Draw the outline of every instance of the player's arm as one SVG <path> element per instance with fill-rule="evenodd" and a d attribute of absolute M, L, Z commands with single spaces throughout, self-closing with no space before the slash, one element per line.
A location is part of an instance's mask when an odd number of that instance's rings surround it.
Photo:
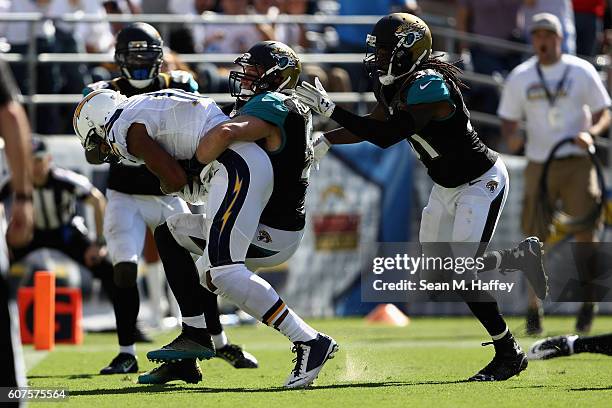
<path fill-rule="evenodd" d="M 94 187 L 90 190 L 90 193 L 84 200 L 85 203 L 91 205 L 94 210 L 94 216 L 96 228 L 97 242 L 103 242 L 103 224 L 104 214 L 106 206 L 106 199 L 100 190 Z"/>
<path fill-rule="evenodd" d="M 200 141 L 196 151 L 196 158 L 200 163 L 207 164 L 215 160 L 233 143 L 238 141 L 253 142 L 267 138 L 280 138 L 281 131 L 278 127 L 266 121 L 250 115 L 242 115 L 236 117 L 229 121 L 221 123 L 210 130 Z"/>
<path fill-rule="evenodd" d="M 33 229 L 32 184 L 30 131 L 26 114 L 23 108 L 16 102 L 17 88 L 13 80 L 8 67 L 4 62 L 0 60 L 0 135 L 4 138 L 6 155 L 12 175 L 11 180 L 11 186 L 15 194 L 15 200 L 12 207 L 10 224 L 7 233 L 7 241 L 14 246 L 23 246 L 31 240 Z"/>
<path fill-rule="evenodd" d="M 178 191 L 187 184 L 187 176 L 185 172 L 174 158 L 170 155 L 154 140 L 148 134 L 145 125 L 138 123 L 134 123 L 129 128 L 126 139 L 127 149 L 130 154 L 144 161 L 147 168 L 159 178 L 162 190 L 166 193 L 172 193 Z"/>
<path fill-rule="evenodd" d="M 324 133 L 323 137 L 326 139 L 324 139 L 329 145 L 340 144 L 350 144 L 363 142 L 363 139 L 356 136 L 344 127 L 341 127 Z M 367 117 L 374 119 L 380 120 L 384 120 L 385 117 L 383 107 L 379 104 L 377 104 L 374 109 Z"/>
<path fill-rule="evenodd" d="M 440 101 L 440 102 L 412 105 L 387 120 L 376 119 L 370 116 L 362 117 L 354 114 L 337 105 L 330 117 L 351 133 L 361 139 L 367 141 L 383 148 L 389 147 L 405 139 L 409 136 L 421 130 L 433 119 L 447 117 L 452 111 L 452 107 L 447 101 Z"/>

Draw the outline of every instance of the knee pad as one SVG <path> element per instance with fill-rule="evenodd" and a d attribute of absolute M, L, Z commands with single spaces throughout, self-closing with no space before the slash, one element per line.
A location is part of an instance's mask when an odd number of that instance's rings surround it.
<path fill-rule="evenodd" d="M 137 282 L 137 271 L 138 267 L 136 263 L 128 262 L 121 262 L 116 264 L 113 268 L 114 272 L 114 281 L 116 285 L 120 288 L 124 289 L 134 287 Z"/>
<path fill-rule="evenodd" d="M 251 285 L 255 284 L 263 289 L 268 290 L 272 288 L 269 283 L 247 269 L 244 264 L 235 264 L 235 265 L 213 268 L 206 272 L 206 285 L 209 290 L 214 293 L 223 295 L 229 298 L 235 303 L 242 305 L 247 301 L 249 294 L 249 289 Z"/>
<path fill-rule="evenodd" d="M 189 251 L 190 253 L 201 256 L 206 248 L 206 238 L 204 234 L 206 220 L 204 214 L 176 214 L 170 217 L 166 220 L 166 224 L 175 241 L 181 246 Z"/>

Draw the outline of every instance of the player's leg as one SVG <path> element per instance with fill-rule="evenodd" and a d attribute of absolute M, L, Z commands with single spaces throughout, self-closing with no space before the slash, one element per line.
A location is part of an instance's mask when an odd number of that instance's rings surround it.
<path fill-rule="evenodd" d="M 605 334 L 596 336 L 588 336 L 566 335 L 546 338 L 535 342 L 530 348 L 528 355 L 529 359 L 533 360 L 544 359 L 548 359 L 566 356 L 582 353 L 591 353 L 602 354 L 612 356 L 612 334 Z"/>
<path fill-rule="evenodd" d="M 104 224 L 104 234 L 107 241 L 107 246 L 112 264 L 112 274 L 117 293 L 115 312 L 119 345 L 119 353 L 107 367 L 101 371 L 105 374 L 132 372 L 137 372 L 137 364 L 135 356 L 136 324 L 139 311 L 140 301 L 137 283 L 138 260 L 142 252 L 146 226 L 133 199 L 128 195 L 111 190 L 107 190 L 108 203 L 106 208 Z"/>
<path fill-rule="evenodd" d="M 474 248 L 459 247 L 466 250 L 472 250 L 470 257 L 482 256 L 495 230 L 505 203 L 509 188 L 509 180 L 506 168 L 499 158 L 495 165 L 481 177 L 482 181 L 463 188 L 456 199 L 456 209 L 453 230 L 453 242 L 474 243 Z M 527 360 L 525 355 L 511 333 L 501 313 L 494 297 L 487 292 L 474 290 L 467 292 L 460 292 L 473 314 L 481 323 L 491 337 L 495 350 L 495 356 L 491 362 L 469 380 L 475 381 L 503 381 L 519 373 L 527 367 Z"/>
<path fill-rule="evenodd" d="M 268 282 L 248 270 L 244 264 L 249 246 L 257 231 L 259 217 L 269 197 L 272 187 L 272 172 L 267 156 L 259 148 L 247 163 L 241 156 L 247 148 L 252 149 L 252 145 L 245 145 L 235 151 L 226 151 L 227 155 L 218 160 L 223 166 L 217 174 L 227 179 L 220 183 L 211 182 L 211 191 L 210 198 L 211 214 L 207 252 L 207 261 L 210 267 L 206 272 L 206 283 L 209 290 L 221 294 L 245 311 L 266 324 L 278 330 L 294 343 L 297 356 L 296 365 L 284 386 L 290 387 L 304 387 L 313 382 L 326 360 L 333 356 L 337 346 L 334 340 L 316 331 L 308 325 L 288 307 Z M 198 261 L 199 269 L 202 265 L 202 259 Z M 232 211 L 236 204 L 238 213 Z M 217 194 L 212 192 L 217 189 Z"/>
<path fill-rule="evenodd" d="M 188 205 L 181 198 L 170 196 L 139 196 L 134 198 L 139 202 L 140 212 L 149 229 L 146 234 L 144 251 L 143 252 L 143 259 L 146 263 L 147 272 L 146 277 L 151 301 L 159 319 L 162 317 L 162 305 L 165 291 L 167 285 L 163 268 L 153 234 L 157 226 L 163 223 L 170 217 L 178 214 L 181 215 L 186 214 L 191 215 L 191 211 Z M 175 299 L 170 295 L 167 301 L 170 309 L 174 309 L 178 318 L 178 311 Z"/>

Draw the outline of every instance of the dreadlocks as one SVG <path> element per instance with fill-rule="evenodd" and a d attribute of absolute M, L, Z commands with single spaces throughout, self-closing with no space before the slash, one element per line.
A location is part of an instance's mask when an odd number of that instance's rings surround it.
<path fill-rule="evenodd" d="M 458 76 L 463 72 L 455 65 L 460 62 L 460 60 L 450 63 L 443 61 L 444 54 L 435 56 L 430 57 L 421 64 L 419 65 L 417 70 L 412 76 L 421 70 L 432 69 L 442 74 L 444 79 L 452 82 L 460 88 L 469 88 Z M 407 79 L 410 81 L 412 78 Z"/>

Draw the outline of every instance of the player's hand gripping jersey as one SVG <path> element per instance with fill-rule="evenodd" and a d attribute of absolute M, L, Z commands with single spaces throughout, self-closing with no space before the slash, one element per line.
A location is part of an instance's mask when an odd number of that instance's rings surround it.
<path fill-rule="evenodd" d="M 169 89 L 146 94 L 133 96 L 119 106 L 111 115 L 105 126 L 109 142 L 115 154 L 123 159 L 142 164 L 142 160 L 135 157 L 128 152 L 126 138 L 130 126 L 135 123 L 143 124 L 146 128 L 148 135 L 157 142 L 173 157 L 178 160 L 185 159 L 191 159 L 194 155 L 200 139 L 211 129 L 218 124 L 229 119 L 212 99 L 178 90 Z"/>

